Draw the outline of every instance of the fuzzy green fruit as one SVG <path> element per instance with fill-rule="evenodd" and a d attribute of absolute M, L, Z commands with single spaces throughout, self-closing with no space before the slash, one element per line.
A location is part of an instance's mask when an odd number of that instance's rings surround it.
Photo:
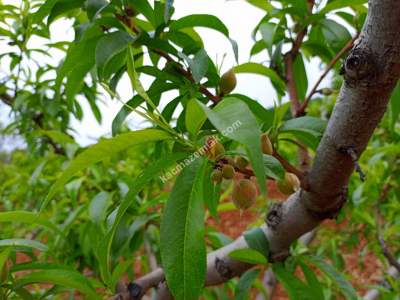
<path fill-rule="evenodd" d="M 281 192 L 284 194 L 289 195 L 297 191 L 300 187 L 300 181 L 298 177 L 295 174 L 287 172 L 286 174 L 285 172 L 285 176 L 284 180 L 278 181 L 277 185 L 280 192 Z"/>
<path fill-rule="evenodd" d="M 240 170 L 245 170 L 249 163 L 247 159 L 241 156 L 237 156 L 239 157 L 236 157 L 235 162 L 235 166 Z"/>
<path fill-rule="evenodd" d="M 263 153 L 268 155 L 272 155 L 273 151 L 273 147 L 271 142 L 267 134 L 265 133 L 261 135 L 261 143 L 262 151 Z"/>
<path fill-rule="evenodd" d="M 214 181 L 212 182 L 217 184 L 220 183 L 222 180 L 222 172 L 219 170 L 217 169 L 213 171 L 211 175 L 211 180 Z"/>
<path fill-rule="evenodd" d="M 244 210 L 250 207 L 255 203 L 257 195 L 257 190 L 255 185 L 251 180 L 247 179 L 242 179 L 235 183 L 235 185 L 232 194 L 232 199 L 235 206 L 239 209 Z"/>
<path fill-rule="evenodd" d="M 232 166 L 228 164 L 229 165 L 224 165 L 222 168 L 222 174 L 223 178 L 227 179 L 230 180 L 228 179 L 233 179 L 235 175 L 235 171 L 233 166 L 232 168 Z"/>
<path fill-rule="evenodd" d="M 225 150 L 223 145 L 217 141 L 213 140 L 210 140 L 206 142 L 209 145 L 206 151 L 206 153 L 207 157 L 211 160 L 215 160 L 220 157 L 225 153 Z"/>
<path fill-rule="evenodd" d="M 230 93 L 235 89 L 237 82 L 236 76 L 234 71 L 235 70 L 231 69 L 222 75 L 219 83 L 219 87 L 221 94 L 225 95 Z"/>

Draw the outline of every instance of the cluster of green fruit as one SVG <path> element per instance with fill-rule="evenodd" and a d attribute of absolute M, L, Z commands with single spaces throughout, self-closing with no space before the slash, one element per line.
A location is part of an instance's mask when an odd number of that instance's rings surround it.
<path fill-rule="evenodd" d="M 255 203 L 257 195 L 257 188 L 254 182 L 250 179 L 252 172 L 246 168 L 249 164 L 248 160 L 242 156 L 236 156 L 235 159 L 225 155 L 225 151 L 224 146 L 213 138 L 211 138 L 206 141 L 206 154 L 209 159 L 214 162 L 214 169 L 211 175 L 211 179 L 214 184 L 218 184 L 222 182 L 223 179 L 228 180 L 234 180 L 234 186 L 232 194 L 232 200 L 234 204 L 238 209 L 243 210 L 250 208 Z M 278 189 L 283 193 L 289 195 L 296 191 L 300 188 L 300 181 L 296 175 L 292 173 L 286 172 L 284 177 L 285 178 L 277 182 Z M 265 133 L 261 135 L 261 146 L 263 154 L 272 155 L 273 153 L 273 147 L 268 135 Z M 244 174 L 245 178 L 235 179 L 236 172 Z"/>

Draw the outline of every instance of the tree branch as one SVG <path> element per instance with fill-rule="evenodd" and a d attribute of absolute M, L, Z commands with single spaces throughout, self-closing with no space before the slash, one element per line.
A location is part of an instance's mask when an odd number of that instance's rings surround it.
<path fill-rule="evenodd" d="M 271 262 L 283 260 L 288 256 L 290 245 L 303 234 L 314 229 L 323 219 L 336 217 L 347 198 L 347 185 L 354 168 L 354 161 L 347 151 L 350 147 L 358 156 L 364 151 L 372 134 L 386 110 L 390 95 L 400 76 L 400 17 L 400 2 L 396 0 L 370 0 L 368 16 L 359 42 L 351 51 L 344 64 L 344 76 L 345 80 L 326 130 L 318 148 L 312 168 L 307 176 L 308 190 L 302 189 L 291 195 L 286 202 L 271 206 L 266 218 L 266 224 L 260 227 L 269 241 L 269 258 Z M 249 247 L 242 236 L 232 243 L 209 254 L 207 260 L 206 286 L 222 283 L 250 268 L 251 265 L 231 259 L 228 254 L 233 250 Z M 134 283 L 141 291 L 138 297 L 130 297 L 125 299 L 139 299 L 149 287 L 154 287 L 164 280 L 163 270 L 159 269 L 139 279 Z"/>
<path fill-rule="evenodd" d="M 380 280 L 379 285 L 386 287 L 388 286 L 388 282 L 385 279 L 385 277 L 391 277 L 393 281 L 394 280 L 398 279 L 400 277 L 400 273 L 396 268 L 392 266 L 386 272 L 385 276 Z M 377 288 L 375 288 L 370 290 L 364 295 L 365 296 L 361 299 L 366 300 L 375 300 L 379 299 L 380 293 L 381 295 L 381 290 Z M 400 259 L 399 258 L 398 263 L 400 263 Z"/>
<path fill-rule="evenodd" d="M 190 81 L 193 83 L 196 83 L 190 71 L 185 69 L 168 54 L 163 51 L 159 49 L 150 49 L 155 53 L 156 53 L 167 60 L 169 62 L 175 63 L 175 67 L 179 73 L 185 77 Z M 198 84 L 199 88 L 199 91 L 202 93 L 214 103 L 218 103 L 221 99 L 220 97 L 211 93 L 204 85 L 200 84 Z"/>
<path fill-rule="evenodd" d="M 390 250 L 384 239 L 382 229 L 383 218 L 380 211 L 380 206 L 385 198 L 386 198 L 391 186 L 390 184 L 385 184 L 377 201 L 376 208 L 376 215 L 377 237 L 383 254 L 386 258 L 390 265 L 397 269 L 398 272 L 400 272 L 400 264 Z"/>
<path fill-rule="evenodd" d="M 308 27 L 307 25 L 305 28 L 298 33 L 290 51 L 284 55 L 285 73 L 286 81 L 286 85 L 291 103 L 291 110 L 293 116 L 297 116 L 301 106 L 300 100 L 297 92 L 294 75 L 293 65 L 296 58 L 299 53 L 300 48 L 307 33 Z M 311 14 L 314 4 L 314 0 L 308 0 L 307 5 L 308 3 L 309 14 Z"/>
<path fill-rule="evenodd" d="M 55 153 L 62 155 L 65 155 L 65 152 L 63 148 L 53 140 L 50 137 L 46 137 L 47 140 L 52 147 Z M 0 100 L 4 103 L 12 108 L 15 101 L 15 98 L 6 93 L 1 93 L 0 96 Z M 32 118 L 33 122 L 40 128 L 42 129 L 43 128 L 42 121 L 43 117 L 43 113 L 39 113 Z"/>
<path fill-rule="evenodd" d="M 304 115 L 305 110 L 307 107 L 312 97 L 317 91 L 318 88 L 320 84 L 337 62 L 346 52 L 352 48 L 355 41 L 358 38 L 359 34 L 357 32 L 356 36 L 351 39 L 336 55 L 329 63 L 326 68 L 324 72 L 323 72 L 318 80 L 313 87 L 303 103 L 302 104 L 298 112 L 297 113 L 298 116 Z"/>
<path fill-rule="evenodd" d="M 185 77 L 193 83 L 196 83 L 190 71 L 184 68 L 167 53 L 159 49 L 153 48 L 149 49 L 164 58 L 169 62 L 175 63 L 175 67 L 179 73 Z M 116 17 L 129 28 L 138 35 L 140 33 L 140 29 L 136 26 L 132 18 L 125 14 L 123 15 L 119 14 L 115 14 Z M 210 100 L 215 103 L 218 103 L 222 98 L 217 95 L 212 94 L 203 84 L 198 84 L 199 91 L 204 95 Z"/>
<path fill-rule="evenodd" d="M 3 103 L 11 107 L 12 107 L 14 102 L 14 98 L 9 95 L 5 93 L 1 93 L 0 96 L 0 101 L 1 99 Z"/>

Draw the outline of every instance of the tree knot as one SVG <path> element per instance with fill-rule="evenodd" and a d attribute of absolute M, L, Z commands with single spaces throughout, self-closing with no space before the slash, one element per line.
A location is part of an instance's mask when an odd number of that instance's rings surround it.
<path fill-rule="evenodd" d="M 345 77 L 346 83 L 353 86 L 357 83 L 359 85 L 365 83 L 364 85 L 370 85 L 374 83 L 379 71 L 379 68 L 372 53 L 370 49 L 366 48 L 367 47 L 356 46 L 351 52 L 344 62 L 340 73 Z"/>
<path fill-rule="evenodd" d="M 128 284 L 127 289 L 129 293 L 131 299 L 136 300 L 136 299 L 140 299 L 142 294 L 143 290 L 141 286 L 133 282 L 132 282 Z"/>
<path fill-rule="evenodd" d="M 233 277 L 233 272 L 229 265 L 224 260 L 217 257 L 216 256 L 215 263 L 215 268 L 216 270 L 222 278 L 226 278 L 228 279 Z"/>
<path fill-rule="evenodd" d="M 273 230 L 276 230 L 277 226 L 281 223 L 282 219 L 282 203 L 274 203 L 270 208 L 266 216 L 265 221 L 268 227 L 269 227 Z"/>

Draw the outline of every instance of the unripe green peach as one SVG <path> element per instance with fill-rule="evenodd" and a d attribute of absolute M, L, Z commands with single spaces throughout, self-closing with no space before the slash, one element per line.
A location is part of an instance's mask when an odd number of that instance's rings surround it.
<path fill-rule="evenodd" d="M 247 179 L 242 179 L 235 183 L 234 188 L 232 194 L 232 199 L 234 204 L 237 208 L 242 210 L 246 209 L 250 207 L 255 203 L 257 194 L 257 190 L 255 185 L 251 180 Z"/>
<path fill-rule="evenodd" d="M 217 141 L 215 140 L 210 140 L 206 142 L 209 145 L 206 152 L 207 157 L 211 160 L 215 160 L 226 152 L 223 145 Z"/>
<path fill-rule="evenodd" d="M 245 169 L 248 165 L 248 160 L 245 158 L 241 156 L 237 156 L 239 157 L 236 157 L 235 162 L 235 166 L 240 170 L 245 170 Z"/>
<path fill-rule="evenodd" d="M 219 170 L 217 169 L 213 171 L 211 175 L 211 180 L 214 182 L 212 183 L 216 183 L 216 184 L 221 182 L 222 180 L 222 172 Z"/>
<path fill-rule="evenodd" d="M 322 94 L 327 96 L 332 94 L 333 92 L 333 90 L 329 88 L 323 88 L 320 90 Z"/>
<path fill-rule="evenodd" d="M 278 181 L 277 185 L 279 190 L 284 194 L 289 195 L 293 193 L 299 189 L 300 187 L 300 181 L 298 177 L 295 174 L 287 172 L 286 171 L 284 179 L 280 181 Z"/>
<path fill-rule="evenodd" d="M 273 151 L 273 147 L 271 142 L 267 134 L 265 133 L 261 135 L 261 143 L 262 151 L 263 153 L 268 155 L 272 155 Z"/>
<path fill-rule="evenodd" d="M 223 178 L 228 179 L 230 179 L 234 178 L 235 174 L 234 166 L 233 168 L 231 165 L 227 164 L 225 165 L 223 165 L 222 170 L 222 174 Z"/>
<path fill-rule="evenodd" d="M 221 93 L 225 95 L 230 93 L 235 89 L 237 82 L 235 73 L 233 68 L 231 69 L 222 75 L 219 84 L 219 88 Z"/>

